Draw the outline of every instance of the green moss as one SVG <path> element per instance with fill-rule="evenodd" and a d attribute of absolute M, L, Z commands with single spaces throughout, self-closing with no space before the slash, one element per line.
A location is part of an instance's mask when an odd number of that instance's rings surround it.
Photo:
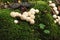
<path fill-rule="evenodd" d="M 55 38 L 59 37 L 58 36 L 57 32 L 58 34 L 58 26 L 52 21 L 54 20 L 51 14 L 50 13 L 50 8 L 46 2 L 42 1 L 35 1 L 37 2 L 33 4 L 35 4 L 35 6 L 33 6 L 33 8 L 38 9 L 41 11 L 37 14 L 36 15 L 36 20 L 35 18 L 36 23 L 34 25 L 30 25 L 28 22 L 24 21 L 20 21 L 20 24 L 16 24 L 13 22 L 15 19 L 16 18 L 12 18 L 10 15 L 10 12 L 13 10 L 5 9 L 0 10 L 0 40 L 39 40 L 41 37 L 42 40 L 46 39 L 44 40 L 49 40 L 49 39 L 54 37 Z M 46 25 L 45 29 L 49 29 L 51 32 L 52 33 L 48 35 L 44 34 L 43 30 L 39 29 L 39 27 L 38 27 L 40 23 L 42 23 Z M 19 12 L 19 10 L 14 10 L 17 11 Z"/>

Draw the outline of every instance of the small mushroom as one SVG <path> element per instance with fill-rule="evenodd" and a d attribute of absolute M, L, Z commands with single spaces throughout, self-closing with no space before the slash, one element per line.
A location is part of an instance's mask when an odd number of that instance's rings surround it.
<path fill-rule="evenodd" d="M 31 19 L 35 19 L 35 15 L 30 15 Z"/>
<path fill-rule="evenodd" d="M 59 12 L 57 9 L 55 12 L 58 16 Z"/>
<path fill-rule="evenodd" d="M 31 18 L 29 17 L 27 17 L 26 20 L 28 22 L 30 22 Z"/>
<path fill-rule="evenodd" d="M 49 1 L 50 5 L 52 2 L 53 1 Z"/>
<path fill-rule="evenodd" d="M 33 15 L 35 15 L 35 11 L 28 11 Z"/>
<path fill-rule="evenodd" d="M 15 22 L 16 24 L 20 22 L 18 20 L 14 20 L 14 24 Z"/>
<path fill-rule="evenodd" d="M 56 22 L 60 21 L 58 20 L 60 19 L 56 19 Z"/>
<path fill-rule="evenodd" d="M 56 20 L 57 16 L 58 15 L 53 15 L 53 19 L 54 17 Z"/>
<path fill-rule="evenodd" d="M 55 3 L 51 3 L 50 5 L 49 3 L 49 6 L 54 7 L 56 7 Z"/>
<path fill-rule="evenodd" d="M 35 13 L 35 9 L 33 8 L 31 8 L 30 11 L 34 11 Z"/>
<path fill-rule="evenodd" d="M 23 12 L 22 16 L 23 15 L 25 15 L 27 17 L 28 16 L 28 12 Z"/>
<path fill-rule="evenodd" d="M 10 16 L 16 18 L 14 17 L 21 16 L 20 13 L 16 12 L 12 12 L 11 11 Z"/>
<path fill-rule="evenodd" d="M 57 23 L 60 25 L 60 22 Z"/>
<path fill-rule="evenodd" d="M 21 17 L 21 13 L 17 15 L 19 16 L 20 17 Z"/>
<path fill-rule="evenodd" d="M 54 23 L 57 23 L 56 19 L 55 21 L 54 19 Z"/>
<path fill-rule="evenodd" d="M 58 19 L 60 19 L 60 16 L 58 16 Z"/>
<path fill-rule="evenodd" d="M 25 15 L 21 15 L 20 19 L 21 17 L 21 20 L 26 20 L 26 16 Z"/>
<path fill-rule="evenodd" d="M 39 13 L 39 10 L 37 9 L 34 11 L 37 13 Z"/>
<path fill-rule="evenodd" d="M 52 8 L 55 10 L 53 11 L 57 10 L 57 7 Z"/>
<path fill-rule="evenodd" d="M 34 24 L 35 22 L 32 18 L 30 21 L 30 24 Z"/>
<path fill-rule="evenodd" d="M 30 12 L 28 12 L 28 16 L 31 16 L 33 14 Z"/>

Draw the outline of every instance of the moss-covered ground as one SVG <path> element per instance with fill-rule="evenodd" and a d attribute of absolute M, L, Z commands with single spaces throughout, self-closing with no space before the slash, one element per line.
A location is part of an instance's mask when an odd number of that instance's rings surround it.
<path fill-rule="evenodd" d="M 59 33 L 60 29 L 60 27 L 59 29 L 60 25 L 59 27 L 58 25 L 54 23 L 54 20 L 51 14 L 50 7 L 47 5 L 49 4 L 43 1 L 38 1 L 34 3 L 35 5 L 34 4 L 33 8 L 38 9 L 41 11 L 37 14 L 36 15 L 36 20 L 35 18 L 36 23 L 34 25 L 30 25 L 28 22 L 24 21 L 21 21 L 21 19 L 19 24 L 15 24 L 14 21 L 16 18 L 12 18 L 10 15 L 11 10 L 12 11 L 16 11 L 20 12 L 20 10 L 16 10 L 6 9 L 0 9 L 0 40 L 59 40 L 60 32 Z M 45 26 L 45 28 L 43 29 L 42 30 L 39 26 L 39 24 L 44 24 Z M 51 32 L 48 34 L 44 33 L 44 30 L 49 30 Z"/>

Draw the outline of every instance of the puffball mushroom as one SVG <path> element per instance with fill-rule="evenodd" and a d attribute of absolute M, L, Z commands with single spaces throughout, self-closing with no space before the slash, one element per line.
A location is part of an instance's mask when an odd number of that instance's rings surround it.
<path fill-rule="evenodd" d="M 35 11 L 28 11 L 33 15 L 35 15 Z"/>
<path fill-rule="evenodd" d="M 37 8 L 36 10 L 33 8 L 31 8 L 30 11 L 26 12 L 22 12 L 24 13 L 22 14 L 18 12 L 12 12 L 10 13 L 11 17 L 17 17 L 17 16 L 21 18 L 21 20 L 27 20 L 25 21 L 30 22 L 30 24 L 34 24 L 35 23 L 34 18 L 35 20 L 35 15 L 33 14 L 38 13 L 39 13 L 39 10 Z M 14 20 L 14 24 L 15 22 L 17 25 L 18 21 L 19 20 Z"/>
<path fill-rule="evenodd" d="M 29 12 L 34 15 L 35 13 L 35 9 L 33 8 L 31 8 Z"/>
<path fill-rule="evenodd" d="M 21 17 L 21 20 L 26 20 L 26 16 L 25 15 L 21 15 L 20 19 Z"/>
<path fill-rule="evenodd" d="M 56 19 L 55 21 L 54 19 L 54 23 L 57 23 Z"/>
<path fill-rule="evenodd" d="M 49 6 L 54 7 L 56 7 L 55 3 L 51 3 L 50 5 L 49 3 Z"/>
<path fill-rule="evenodd" d="M 21 17 L 21 13 L 17 15 L 19 16 L 20 17 Z"/>
<path fill-rule="evenodd" d="M 30 24 L 34 24 L 35 22 L 32 18 L 30 21 Z"/>
<path fill-rule="evenodd" d="M 60 22 L 57 23 L 60 25 Z"/>
<path fill-rule="evenodd" d="M 14 24 L 15 22 L 17 25 L 18 21 L 19 20 L 14 20 Z"/>
<path fill-rule="evenodd" d="M 60 19 L 56 19 L 56 22 L 60 21 L 58 20 Z"/>
<path fill-rule="evenodd" d="M 26 20 L 28 22 L 32 19 L 29 17 L 27 17 Z"/>
<path fill-rule="evenodd" d="M 39 10 L 37 9 L 34 11 L 37 13 L 39 13 Z"/>
<path fill-rule="evenodd" d="M 10 16 L 15 18 L 15 17 L 19 16 L 19 13 L 17 12 L 12 12 L 11 11 Z"/>
<path fill-rule="evenodd" d="M 34 11 L 35 13 L 35 9 L 33 8 L 31 8 L 30 11 Z"/>
<path fill-rule="evenodd" d="M 60 12 L 56 10 L 55 12 L 58 16 L 59 13 Z"/>
<path fill-rule="evenodd" d="M 60 16 L 58 16 L 59 21 L 60 20 Z"/>
<path fill-rule="evenodd" d="M 22 16 L 23 15 L 28 16 L 28 12 L 23 12 Z"/>
<path fill-rule="evenodd" d="M 58 16 L 54 14 L 53 17 L 54 18 L 56 19 Z"/>
<path fill-rule="evenodd" d="M 30 15 L 31 19 L 35 19 L 35 15 Z"/>
<path fill-rule="evenodd" d="M 49 1 L 49 3 L 52 3 L 52 1 Z"/>
<path fill-rule="evenodd" d="M 32 13 L 30 12 L 28 12 L 28 16 L 32 15 Z"/>
<path fill-rule="evenodd" d="M 55 10 L 53 11 L 57 10 L 57 7 L 52 8 Z"/>

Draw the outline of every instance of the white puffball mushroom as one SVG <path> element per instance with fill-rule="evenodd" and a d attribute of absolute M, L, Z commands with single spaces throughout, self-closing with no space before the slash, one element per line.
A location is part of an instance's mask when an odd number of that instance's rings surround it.
<path fill-rule="evenodd" d="M 52 1 L 49 1 L 49 3 L 52 3 Z"/>
<path fill-rule="evenodd" d="M 58 16 L 59 13 L 60 12 L 56 10 L 55 12 Z"/>
<path fill-rule="evenodd" d="M 54 18 L 56 19 L 58 16 L 54 14 L 53 17 Z"/>
<path fill-rule="evenodd" d="M 37 9 L 34 11 L 37 13 L 39 13 L 39 10 Z"/>
<path fill-rule="evenodd" d="M 23 12 L 22 16 L 23 15 L 28 16 L 28 12 Z"/>
<path fill-rule="evenodd" d="M 35 19 L 35 15 L 30 15 L 31 19 Z"/>
<path fill-rule="evenodd" d="M 51 3 L 50 5 L 49 3 L 49 6 L 54 7 L 56 7 L 55 3 Z"/>
<path fill-rule="evenodd" d="M 60 22 L 57 23 L 60 25 Z"/>
<path fill-rule="evenodd" d="M 19 16 L 20 17 L 21 17 L 21 13 L 17 15 Z"/>
<path fill-rule="evenodd" d="M 60 19 L 56 19 L 56 22 L 60 21 L 58 20 Z"/>
<path fill-rule="evenodd" d="M 54 23 L 57 23 L 56 19 L 55 21 L 54 19 Z"/>
<path fill-rule="evenodd" d="M 35 9 L 33 8 L 31 8 L 30 11 L 34 11 L 35 13 Z"/>
<path fill-rule="evenodd" d="M 25 15 L 27 17 L 28 16 L 28 12 L 23 12 L 22 16 L 23 15 Z"/>
<path fill-rule="evenodd" d="M 16 16 L 15 12 L 11 12 L 10 15 L 11 17 L 15 17 Z"/>
<path fill-rule="evenodd" d="M 16 23 L 20 22 L 18 20 L 14 20 L 14 23 L 18 24 Z"/>
<path fill-rule="evenodd" d="M 32 15 L 32 13 L 30 12 L 28 12 L 28 16 Z"/>
<path fill-rule="evenodd" d="M 58 16 L 59 21 L 60 20 L 60 16 Z"/>
<path fill-rule="evenodd" d="M 33 15 L 35 15 L 35 11 L 28 11 Z"/>
<path fill-rule="evenodd" d="M 57 7 L 54 7 L 53 9 L 54 11 L 57 10 Z"/>
<path fill-rule="evenodd" d="M 32 18 L 30 21 L 30 24 L 34 24 L 35 22 Z"/>
<path fill-rule="evenodd" d="M 17 12 L 12 12 L 11 11 L 10 16 L 15 18 L 15 17 L 19 16 L 19 13 Z"/>
<path fill-rule="evenodd" d="M 26 16 L 25 15 L 21 15 L 20 19 L 21 17 L 21 20 L 26 20 Z"/>
<path fill-rule="evenodd" d="M 29 17 L 27 17 L 26 20 L 28 22 L 30 22 L 31 18 Z"/>

